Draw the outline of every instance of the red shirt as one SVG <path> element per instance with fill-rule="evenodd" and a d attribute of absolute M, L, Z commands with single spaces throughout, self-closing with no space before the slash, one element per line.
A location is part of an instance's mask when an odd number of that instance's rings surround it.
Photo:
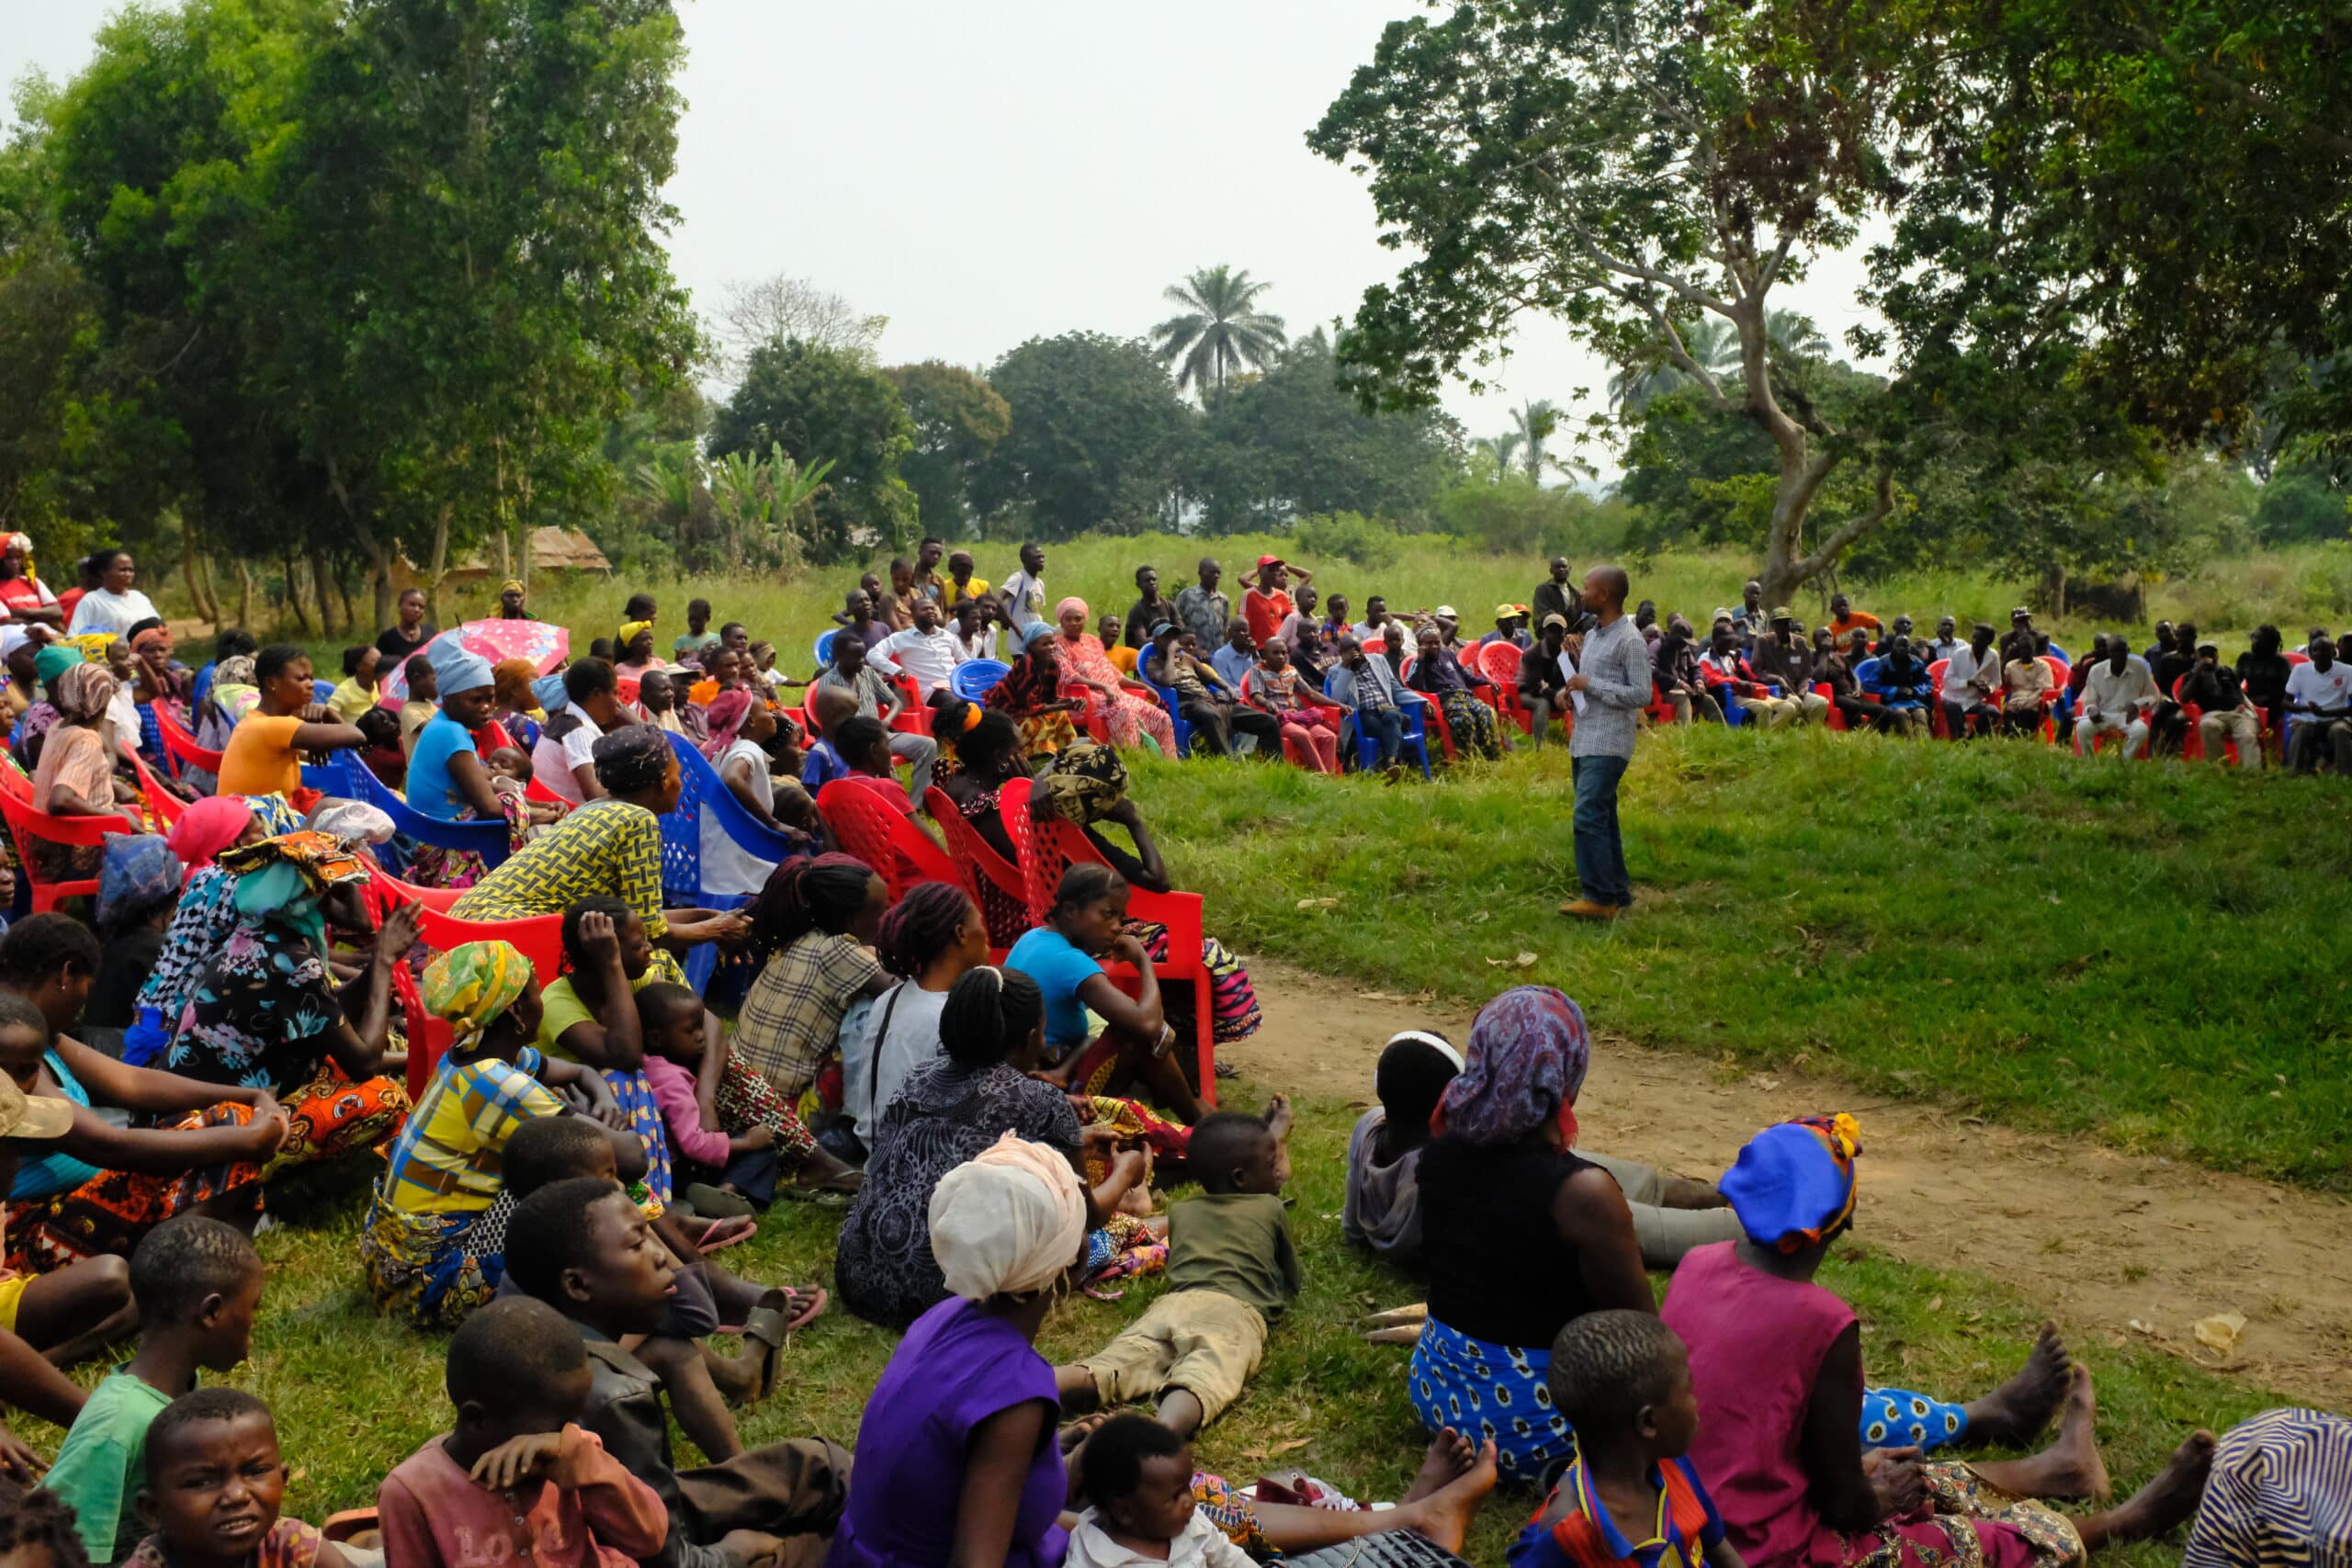
<path fill-rule="evenodd" d="M 1246 592 L 1243 600 L 1243 614 L 1254 645 L 1261 646 L 1267 640 L 1277 636 L 1284 621 L 1296 611 L 1294 603 L 1287 592 L 1278 590 L 1270 594 L 1252 587 Z"/>

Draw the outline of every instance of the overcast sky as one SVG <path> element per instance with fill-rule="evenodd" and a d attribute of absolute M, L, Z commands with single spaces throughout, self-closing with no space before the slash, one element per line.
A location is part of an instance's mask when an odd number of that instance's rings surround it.
<path fill-rule="evenodd" d="M 982 367 L 1026 339 L 1080 328 L 1136 336 L 1170 313 L 1159 292 L 1193 268 L 1227 262 L 1274 285 L 1262 302 L 1298 333 L 1351 311 L 1366 285 L 1394 274 L 1396 258 L 1377 246 L 1372 207 L 1360 178 L 1308 152 L 1303 137 L 1372 51 L 1385 20 L 1414 12 L 1413 0 L 1195 0 L 1182 9 L 1074 0 L 681 0 L 688 51 L 672 246 L 677 276 L 709 305 L 728 281 L 786 272 L 820 284 L 891 322 L 879 349 L 886 362 L 933 358 Z M 1520 398 L 1600 397 L 1609 371 L 1552 325 L 1531 321 L 1520 330 L 1501 391 L 1476 399 L 1457 387 L 1446 402 L 1474 435 L 1496 434 Z M 116 6 L 82 0 L 0 0 L 0 80 L 38 69 L 62 80 L 87 62 L 95 26 Z M 1788 296 L 1837 340 L 1855 318 L 1853 265 L 1839 259 Z"/>

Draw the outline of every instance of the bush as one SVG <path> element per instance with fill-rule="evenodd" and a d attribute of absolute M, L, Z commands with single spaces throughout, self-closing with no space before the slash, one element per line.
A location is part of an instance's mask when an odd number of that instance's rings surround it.
<path fill-rule="evenodd" d="M 1297 521 L 1291 533 L 1299 555 L 1306 559 L 1338 558 L 1366 569 L 1378 569 L 1393 563 L 1401 552 L 1402 542 L 1396 530 L 1388 524 L 1351 511 L 1306 516 Z"/>

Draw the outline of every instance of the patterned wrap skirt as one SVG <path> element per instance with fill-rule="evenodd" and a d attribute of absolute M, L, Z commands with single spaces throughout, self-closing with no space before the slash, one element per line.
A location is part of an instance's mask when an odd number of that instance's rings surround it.
<path fill-rule="evenodd" d="M 2038 1501 L 2018 1497 L 1991 1485 L 1963 1464 L 1940 1462 L 1921 1465 L 1928 1499 L 1919 1509 L 1865 1533 L 1847 1537 L 1846 1568 L 2075 1568 L 2086 1557 L 2081 1537 L 2066 1516 Z"/>
<path fill-rule="evenodd" d="M 7 1267 L 40 1274 L 102 1255 L 128 1256 L 148 1232 L 168 1218 L 229 1196 L 258 1214 L 262 1205 L 264 1167 L 254 1163 L 228 1161 L 174 1175 L 104 1171 L 63 1193 L 7 1206 L 6 1231 L 10 1245 Z M 242 1102 L 226 1102 L 186 1116 L 174 1125 L 181 1131 L 251 1123 L 254 1108 Z"/>
<path fill-rule="evenodd" d="M 385 1200 L 380 1180 L 361 1235 L 360 1252 L 370 1292 L 379 1311 L 396 1312 L 423 1328 L 454 1329 L 474 1310 L 492 1298 L 501 1279 L 507 1228 L 514 1205 L 511 1195 L 503 1192 L 485 1209 L 466 1213 L 416 1213 L 401 1211 Z"/>
<path fill-rule="evenodd" d="M 1475 1445 L 1488 1438 L 1497 1444 L 1500 1474 L 1507 1480 L 1532 1483 L 1546 1481 L 1546 1472 L 1574 1457 L 1576 1449 L 1573 1428 L 1554 1405 L 1546 1383 L 1549 1348 L 1495 1345 L 1458 1332 L 1432 1316 L 1427 1320 L 1408 1371 L 1408 1395 L 1430 1432 L 1450 1427 Z"/>

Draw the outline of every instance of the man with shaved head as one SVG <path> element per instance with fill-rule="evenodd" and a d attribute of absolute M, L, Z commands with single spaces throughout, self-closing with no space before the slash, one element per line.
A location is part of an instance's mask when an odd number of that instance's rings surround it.
<path fill-rule="evenodd" d="M 1580 665 L 1566 689 L 1581 699 L 1569 742 L 1575 787 L 1574 853 L 1582 896 L 1560 907 L 1564 914 L 1592 920 L 1611 920 L 1633 904 L 1630 878 L 1624 863 L 1617 814 L 1617 786 L 1633 757 L 1640 713 L 1652 703 L 1652 664 L 1647 644 L 1624 610 L 1631 585 L 1623 569 L 1604 564 L 1591 568 L 1583 578 L 1582 604 L 1597 622 L 1585 635 Z"/>

